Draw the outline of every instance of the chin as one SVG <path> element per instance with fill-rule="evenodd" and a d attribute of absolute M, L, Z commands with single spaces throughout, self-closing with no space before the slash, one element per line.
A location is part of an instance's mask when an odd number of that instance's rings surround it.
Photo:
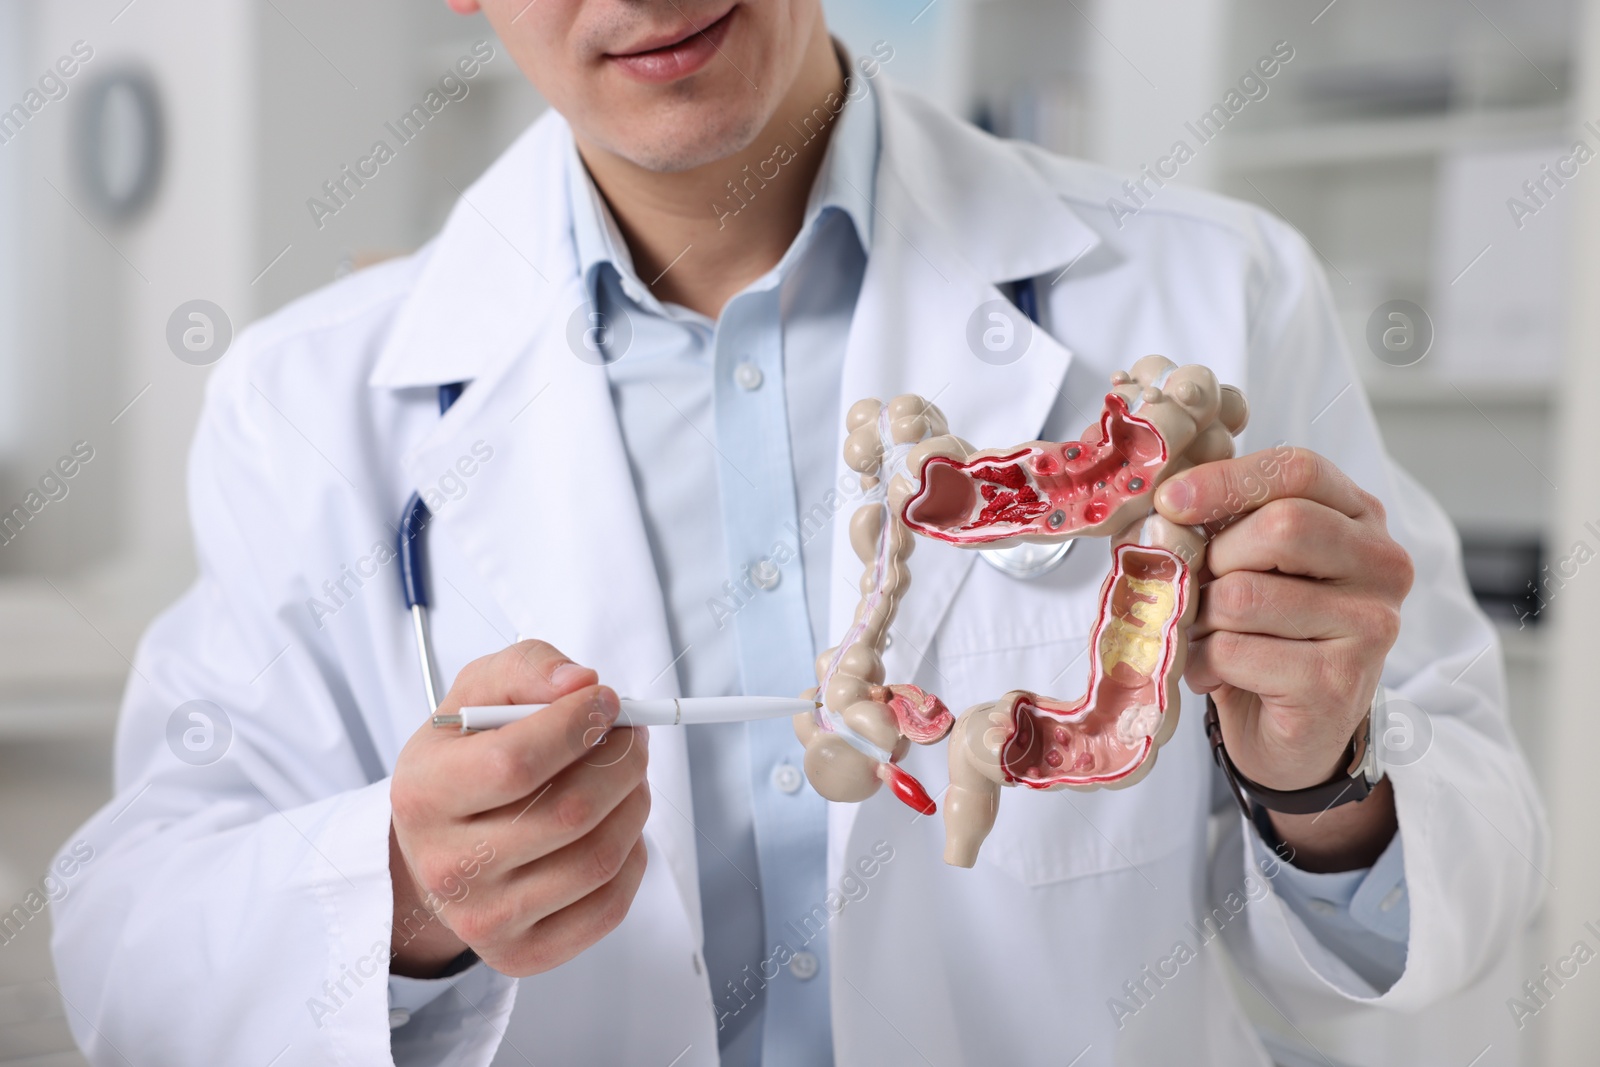
<path fill-rule="evenodd" d="M 645 170 L 662 173 L 686 172 L 715 163 L 736 154 L 749 146 L 766 125 L 767 117 L 752 110 L 733 110 L 719 103 L 698 103 L 665 109 L 667 113 L 647 115 L 609 130 L 594 131 L 596 142 L 610 152 Z"/>

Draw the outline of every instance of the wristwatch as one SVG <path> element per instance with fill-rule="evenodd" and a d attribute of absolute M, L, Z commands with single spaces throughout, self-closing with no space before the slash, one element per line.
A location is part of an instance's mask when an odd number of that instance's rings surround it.
<path fill-rule="evenodd" d="M 1385 710 L 1384 688 L 1380 685 L 1376 691 L 1367 714 L 1353 735 L 1340 769 L 1327 782 L 1296 790 L 1276 790 L 1260 785 L 1240 773 L 1225 749 L 1217 708 L 1212 698 L 1207 695 L 1206 732 L 1215 759 L 1246 816 L 1256 821 L 1259 816 L 1258 808 L 1288 814 L 1317 814 L 1340 805 L 1365 799 L 1380 782 L 1384 774 L 1380 752 Z"/>

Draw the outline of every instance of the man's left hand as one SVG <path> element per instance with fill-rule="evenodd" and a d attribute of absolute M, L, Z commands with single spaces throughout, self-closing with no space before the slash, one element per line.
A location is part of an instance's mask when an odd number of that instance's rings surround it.
<path fill-rule="evenodd" d="M 1323 783 L 1344 767 L 1351 737 L 1371 705 L 1387 654 L 1400 633 L 1400 606 L 1414 579 L 1410 555 L 1388 534 L 1383 506 L 1326 459 L 1305 449 L 1282 447 L 1201 465 L 1162 484 L 1155 499 L 1158 511 L 1173 522 L 1206 526 L 1215 533 L 1200 574 L 1201 594 L 1185 678 L 1195 693 L 1210 694 L 1216 703 L 1228 753 L 1241 773 L 1268 788 L 1293 791 Z M 1339 869 L 1370 864 L 1394 832 L 1393 798 L 1386 784 L 1369 799 L 1315 816 L 1272 816 L 1281 835 L 1316 866 Z"/>

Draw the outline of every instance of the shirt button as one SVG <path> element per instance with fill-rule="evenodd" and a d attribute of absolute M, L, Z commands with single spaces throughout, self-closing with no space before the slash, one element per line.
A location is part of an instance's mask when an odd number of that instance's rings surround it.
<path fill-rule="evenodd" d="M 800 770 L 792 764 L 785 762 L 775 766 L 771 773 L 771 781 L 774 786 L 785 794 L 793 794 L 799 790 L 803 782 L 803 776 Z"/>
<path fill-rule="evenodd" d="M 410 1021 L 411 1013 L 407 1009 L 401 1008 L 390 1009 L 388 1014 L 389 1024 L 389 1028 L 392 1030 L 398 1029 L 404 1026 Z"/>
<path fill-rule="evenodd" d="M 1380 911 L 1389 912 L 1397 905 L 1404 894 L 1404 886 L 1396 886 L 1388 892 L 1378 905 Z"/>
<path fill-rule="evenodd" d="M 788 965 L 791 974 L 801 981 L 809 980 L 816 975 L 819 969 L 819 962 L 816 956 L 808 951 L 801 951 L 793 956 Z"/>
<path fill-rule="evenodd" d="M 754 565 L 751 570 L 751 578 L 759 588 L 769 591 L 777 587 L 781 580 L 781 572 L 776 564 L 769 560 L 761 560 Z"/>
<path fill-rule="evenodd" d="M 759 388 L 763 383 L 764 377 L 760 369 L 752 362 L 746 361 L 738 364 L 734 371 L 734 380 L 742 388 L 747 391 L 753 391 Z"/>

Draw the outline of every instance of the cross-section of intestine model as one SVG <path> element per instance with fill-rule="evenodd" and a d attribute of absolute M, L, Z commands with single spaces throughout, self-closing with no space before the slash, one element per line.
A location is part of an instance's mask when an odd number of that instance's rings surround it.
<path fill-rule="evenodd" d="M 852 520 L 851 542 L 869 566 L 852 636 L 818 662 L 829 718 L 836 713 L 831 686 L 838 683 L 846 727 L 872 736 L 872 750 L 835 728 L 836 741 L 825 735 L 822 715 L 797 718 L 797 732 L 807 747 L 806 770 L 818 792 L 834 800 L 860 800 L 904 772 L 893 765 L 914 739 L 929 744 L 950 732 L 950 787 L 945 806 L 946 862 L 971 867 L 997 816 L 1001 786 L 1019 784 L 1037 789 L 1127 787 L 1149 773 L 1159 748 L 1176 730 L 1180 680 L 1187 653 L 1186 630 L 1196 611 L 1195 577 L 1207 544 L 1204 530 L 1175 525 L 1153 512 L 1153 491 L 1162 480 L 1195 464 L 1229 457 L 1248 414 L 1243 396 L 1200 365 L 1179 366 L 1152 355 L 1114 376 L 1100 418 L 1077 442 L 1037 442 L 980 452 L 945 431 L 943 414 L 917 396 L 896 397 L 887 407 L 864 400 L 849 413 L 846 462 L 879 479 L 887 503 L 865 505 Z M 942 703 L 914 687 L 884 686 L 881 653 L 896 598 L 906 586 L 912 532 L 963 547 L 1002 547 L 1023 543 L 1053 543 L 1079 536 L 1111 536 L 1112 568 L 1101 588 L 1087 692 L 1078 700 L 1059 700 L 1018 689 L 966 710 L 951 730 Z M 926 791 L 895 788 L 911 804 Z"/>

